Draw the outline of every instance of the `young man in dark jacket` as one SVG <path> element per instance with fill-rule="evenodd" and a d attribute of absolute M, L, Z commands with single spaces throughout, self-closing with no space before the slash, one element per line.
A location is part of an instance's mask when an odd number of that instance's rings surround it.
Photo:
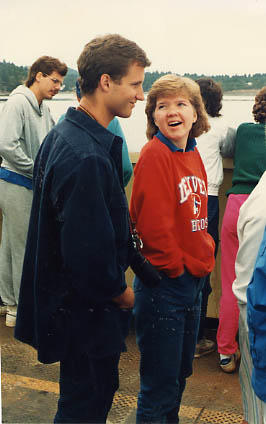
<path fill-rule="evenodd" d="M 122 139 L 109 132 L 106 128 L 114 116 L 129 117 L 137 100 L 144 100 L 142 85 L 144 78 L 144 68 L 150 64 L 143 50 L 134 43 L 118 35 L 107 35 L 93 40 L 86 45 L 78 60 L 82 96 L 78 109 L 70 108 L 64 120 L 50 131 L 40 148 L 34 170 L 34 195 L 22 279 L 15 334 L 16 338 L 37 348 L 39 360 L 44 363 L 60 362 L 60 395 L 55 423 L 105 423 L 118 383 L 118 363 L 124 340 L 124 328 L 134 302 L 133 290 L 126 285 L 124 272 L 128 266 L 128 244 L 129 232 L 127 203 L 123 186 L 122 165 Z"/>

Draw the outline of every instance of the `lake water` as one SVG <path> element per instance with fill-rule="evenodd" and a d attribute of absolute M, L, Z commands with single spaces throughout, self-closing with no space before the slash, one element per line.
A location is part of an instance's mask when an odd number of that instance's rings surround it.
<path fill-rule="evenodd" d="M 129 152 L 138 152 L 146 142 L 146 125 L 145 102 L 138 101 L 134 109 L 130 118 L 125 119 L 119 118 L 122 127 L 127 141 Z M 252 108 L 254 103 L 254 96 L 246 95 L 245 96 L 241 95 L 228 96 L 224 95 L 223 100 L 223 109 L 220 111 L 230 126 L 237 127 L 240 123 L 247 122 L 253 122 Z M 46 101 L 56 122 L 61 115 L 71 106 L 77 106 L 76 98 L 74 94 L 68 94 L 60 93 L 51 100 Z M 4 102 L 5 101 L 0 101 L 0 112 Z"/>

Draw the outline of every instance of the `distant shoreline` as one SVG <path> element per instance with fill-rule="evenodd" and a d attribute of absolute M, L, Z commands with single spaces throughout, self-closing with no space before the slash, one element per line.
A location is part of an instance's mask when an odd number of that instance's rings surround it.
<path fill-rule="evenodd" d="M 255 96 L 259 90 L 260 89 L 238 89 L 240 90 L 236 90 L 224 91 L 223 94 L 224 96 L 229 95 L 248 95 Z M 9 96 L 10 92 L 1 92 L 0 90 L 0 97 L 5 97 Z M 63 91 L 62 94 L 66 95 L 71 94 L 75 94 L 75 92 L 73 91 Z M 147 94 L 146 92 L 145 94 Z"/>
<path fill-rule="evenodd" d="M 254 96 L 258 93 L 259 89 L 238 89 L 240 90 L 236 90 L 224 91 L 223 94 L 226 95 L 254 95 Z"/>

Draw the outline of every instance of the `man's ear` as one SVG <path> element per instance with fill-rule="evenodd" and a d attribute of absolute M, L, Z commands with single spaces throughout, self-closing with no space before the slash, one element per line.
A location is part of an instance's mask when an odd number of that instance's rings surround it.
<path fill-rule="evenodd" d="M 40 83 L 40 81 L 43 77 L 43 73 L 40 71 L 36 74 L 35 79 L 38 83 L 39 81 Z"/>
<path fill-rule="evenodd" d="M 111 80 L 111 78 L 109 74 L 102 74 L 100 78 L 99 84 L 103 91 L 109 91 Z"/>

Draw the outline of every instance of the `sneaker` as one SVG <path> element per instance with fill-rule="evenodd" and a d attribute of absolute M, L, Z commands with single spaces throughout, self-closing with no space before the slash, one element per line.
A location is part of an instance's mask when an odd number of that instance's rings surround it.
<path fill-rule="evenodd" d="M 202 356 L 206 355 L 216 350 L 216 345 L 214 341 L 203 338 L 196 344 L 196 348 L 194 356 L 194 358 L 198 358 Z"/>
<path fill-rule="evenodd" d="M 220 362 L 220 366 L 222 370 L 226 373 L 234 373 L 237 367 L 237 363 L 239 362 L 241 355 L 239 350 L 237 350 L 234 354 L 227 358 L 221 359 Z"/>
<path fill-rule="evenodd" d="M 7 307 L 6 320 L 6 326 L 11 327 L 15 327 L 16 321 L 17 307 L 16 305 L 12 306 L 8 305 Z"/>

